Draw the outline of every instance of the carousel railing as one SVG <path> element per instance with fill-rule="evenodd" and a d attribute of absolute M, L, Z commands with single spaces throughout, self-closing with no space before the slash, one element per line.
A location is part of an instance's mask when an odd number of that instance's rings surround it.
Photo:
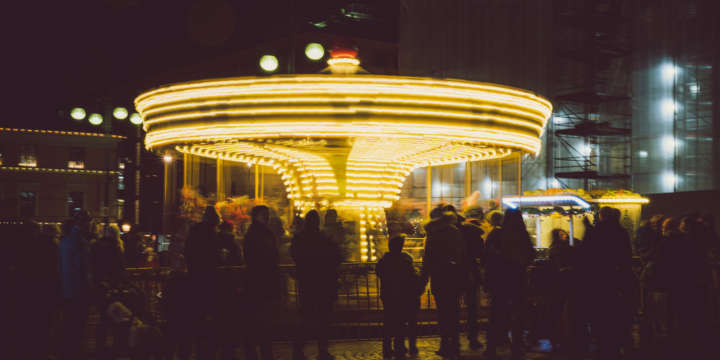
<path fill-rule="evenodd" d="M 380 298 L 380 282 L 375 273 L 375 263 L 345 263 L 340 266 L 338 297 L 334 310 L 333 320 L 337 325 L 351 328 L 377 326 L 382 323 L 382 302 Z M 161 305 L 161 301 L 165 287 L 172 274 L 171 269 L 164 267 L 155 268 L 127 268 L 131 282 L 145 294 L 146 305 L 154 320 L 161 322 L 165 321 Z M 280 265 L 282 288 L 278 316 L 290 322 L 296 316 L 298 307 L 298 294 L 294 265 Z M 544 292 L 542 288 L 543 266 L 541 262 L 529 268 L 531 283 L 529 297 L 531 303 L 542 304 Z M 421 297 L 421 310 L 418 318 L 420 325 L 432 326 L 436 320 L 436 305 L 428 287 Z M 712 297 L 712 314 L 707 314 L 720 324 L 720 263 L 713 266 L 711 291 Z M 640 262 L 636 261 L 635 281 L 638 289 L 635 294 L 638 306 L 638 314 L 642 313 L 644 291 L 638 279 Z M 224 274 L 241 281 L 243 273 L 243 267 L 225 267 L 220 269 Z M 481 288 L 478 293 L 481 308 L 480 317 L 485 316 L 489 300 Z M 370 334 L 354 334 L 350 336 L 370 336 Z M 419 267 L 421 263 L 415 263 Z"/>

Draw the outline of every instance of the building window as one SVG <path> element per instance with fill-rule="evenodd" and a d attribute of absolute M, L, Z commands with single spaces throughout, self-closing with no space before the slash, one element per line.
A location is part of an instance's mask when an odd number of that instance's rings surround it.
<path fill-rule="evenodd" d="M 26 167 L 37 167 L 36 146 L 34 145 L 21 145 L 19 160 L 18 165 Z"/>
<path fill-rule="evenodd" d="M 118 174 L 118 190 L 125 190 L 125 180 L 124 175 L 120 174 L 119 176 Z"/>
<path fill-rule="evenodd" d="M 36 193 L 28 191 L 23 191 L 19 193 L 19 214 L 21 218 L 28 218 L 36 216 L 36 206 L 37 200 Z"/>
<path fill-rule="evenodd" d="M 74 148 L 76 147 L 70 149 L 70 156 L 68 162 L 68 168 L 75 169 L 85 169 L 85 150 L 82 148 Z"/>
<path fill-rule="evenodd" d="M 74 216 L 78 212 L 83 209 L 84 201 L 84 193 L 80 192 L 70 192 L 67 199 L 68 211 L 68 216 Z"/>

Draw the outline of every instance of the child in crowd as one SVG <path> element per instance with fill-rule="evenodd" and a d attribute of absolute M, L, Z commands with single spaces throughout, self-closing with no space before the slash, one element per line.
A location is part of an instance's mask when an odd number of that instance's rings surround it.
<path fill-rule="evenodd" d="M 402 234 L 389 239 L 389 251 L 378 262 L 376 266 L 376 272 L 381 281 L 381 299 L 383 303 L 384 315 L 383 357 L 388 358 L 394 356 L 400 358 L 404 357 L 408 351 L 404 343 L 404 337 L 407 336 L 409 341 L 409 355 L 416 355 L 418 351 L 416 343 L 416 331 L 417 315 L 419 310 L 420 296 L 424 290 L 424 285 L 413 265 L 413 259 L 411 255 L 402 251 L 406 235 Z"/>

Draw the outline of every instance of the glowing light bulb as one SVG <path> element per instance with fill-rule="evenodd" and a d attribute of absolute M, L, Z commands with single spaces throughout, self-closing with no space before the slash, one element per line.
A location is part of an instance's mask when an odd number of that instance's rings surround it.
<path fill-rule="evenodd" d="M 268 73 L 276 71 L 278 69 L 279 63 L 278 58 L 273 55 L 263 55 L 260 59 L 259 63 L 260 67 L 263 71 L 268 72 Z"/>
<path fill-rule="evenodd" d="M 83 120 L 86 116 L 86 110 L 80 107 L 76 107 L 71 110 L 70 116 L 75 120 Z"/>
<path fill-rule="evenodd" d="M 121 120 L 123 120 L 127 118 L 129 114 L 127 109 L 123 107 L 116 107 L 113 111 L 113 115 L 116 119 Z"/>
<path fill-rule="evenodd" d="M 89 115 L 88 120 L 90 124 L 97 126 L 103 123 L 103 116 L 97 113 L 93 113 Z"/>
<path fill-rule="evenodd" d="M 312 42 L 308 44 L 305 49 L 305 56 L 311 60 L 316 61 L 322 59 L 325 53 L 324 47 L 321 44 Z"/>
<path fill-rule="evenodd" d="M 142 122 L 142 117 L 137 113 L 132 113 L 130 116 L 129 120 L 132 124 L 136 125 L 140 125 Z"/>

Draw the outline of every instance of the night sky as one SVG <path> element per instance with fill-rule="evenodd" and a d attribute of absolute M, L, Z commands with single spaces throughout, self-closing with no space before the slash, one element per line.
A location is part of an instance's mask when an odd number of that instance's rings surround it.
<path fill-rule="evenodd" d="M 10 71 L 10 76 L 18 83 L 12 85 L 19 90 L 12 113 L 1 121 L 4 126 L 63 128 L 69 108 L 83 105 L 90 110 L 105 103 L 130 107 L 135 96 L 144 90 L 169 82 L 191 80 L 183 77 L 183 68 L 254 49 L 287 36 L 290 31 L 290 0 L 98 0 L 94 1 L 70 1 L 48 7 L 40 2 L 25 5 L 9 23 L 5 33 L 13 34 L 14 62 L 9 68 L 24 71 Z M 320 31 L 335 34 L 393 41 L 396 37 L 395 24 L 397 13 L 397 1 L 377 0 L 295 0 L 296 32 Z M 343 8 L 373 15 L 373 19 L 364 21 L 352 20 L 341 14 Z M 245 74 L 239 66 L 230 73 L 207 70 L 209 74 L 227 76 L 257 75 L 250 66 Z M 309 23 L 325 21 L 329 25 L 321 30 Z"/>

